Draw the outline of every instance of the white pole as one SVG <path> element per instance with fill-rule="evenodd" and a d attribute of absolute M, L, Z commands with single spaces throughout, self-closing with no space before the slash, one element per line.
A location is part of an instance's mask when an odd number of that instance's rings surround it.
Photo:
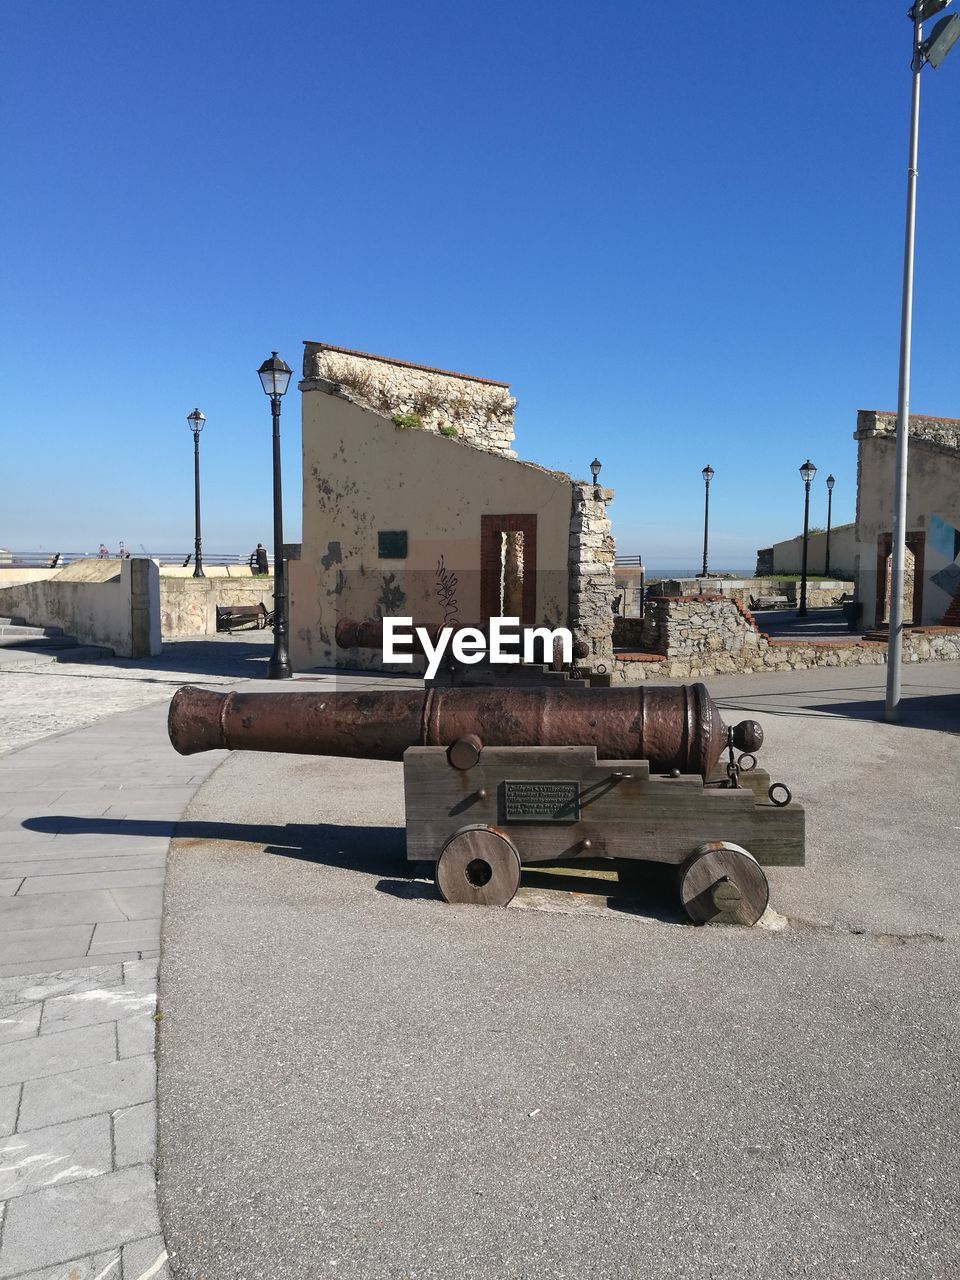
<path fill-rule="evenodd" d="M 893 521 L 885 717 L 888 722 L 896 722 L 899 717 L 904 607 L 910 377 L 917 174 L 921 59 L 921 24 L 917 5 L 914 20 L 913 84 L 908 173 L 901 326 Z"/>

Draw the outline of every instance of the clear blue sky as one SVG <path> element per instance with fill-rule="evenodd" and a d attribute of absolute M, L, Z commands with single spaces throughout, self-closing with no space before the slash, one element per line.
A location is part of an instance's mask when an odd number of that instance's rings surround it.
<path fill-rule="evenodd" d="M 30 0 L 7 25 L 0 62 L 6 152 L 0 349 L 3 435 L 0 547 L 79 550 L 106 543 L 167 550 L 192 546 L 192 447 L 185 414 L 203 409 L 204 547 L 244 552 L 271 537 L 270 418 L 255 370 L 275 346 L 299 374 L 303 339 L 317 339 L 510 381 L 518 398 L 519 454 L 584 477 L 596 452 L 618 497 L 612 510 L 619 549 L 658 565 L 696 564 L 701 538 L 703 464 L 712 463 L 712 559 L 716 567 L 750 566 L 756 547 L 797 532 L 803 513 L 799 466 L 809 454 L 818 467 L 812 521 L 824 523 L 827 471 L 836 474 L 835 523 L 854 518 L 856 408 L 895 408 L 909 86 L 907 1 L 705 4 L 601 3 L 248 3 Z M 913 409 L 960 417 L 960 359 L 957 352 L 960 52 L 924 73 Z M 299 392 L 284 401 L 285 534 L 300 536 Z"/>

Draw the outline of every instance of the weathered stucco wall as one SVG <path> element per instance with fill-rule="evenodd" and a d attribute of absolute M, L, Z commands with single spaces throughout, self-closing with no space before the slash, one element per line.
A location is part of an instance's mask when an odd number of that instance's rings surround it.
<path fill-rule="evenodd" d="M 856 524 L 852 522 L 831 529 L 830 540 L 830 574 L 835 577 L 853 578 L 857 553 Z M 802 567 L 803 537 L 799 535 L 794 538 L 776 543 L 772 548 L 772 560 L 769 568 L 764 571 L 768 574 L 780 574 L 801 573 Z M 826 573 L 826 532 L 810 534 L 808 538 L 808 575 L 822 575 Z"/>
<path fill-rule="evenodd" d="M 913 621 L 931 625 L 940 621 L 960 585 L 960 567 L 957 563 L 958 537 L 960 533 L 960 420 L 911 415 L 908 460 L 907 533 L 924 534 L 922 617 Z M 881 536 L 892 533 L 896 414 L 860 410 L 857 421 L 858 459 L 858 495 L 856 528 L 858 565 L 858 596 L 864 606 L 864 620 L 867 626 L 882 620 L 876 607 L 878 592 L 878 549 Z"/>
<path fill-rule="evenodd" d="M 234 578 L 247 581 L 263 575 L 255 575 L 247 564 L 214 565 L 204 564 L 204 577 L 209 578 Z M 193 578 L 193 568 L 192 564 L 185 566 L 179 565 L 160 564 L 160 578 Z"/>
<path fill-rule="evenodd" d="M 159 580 L 161 630 L 164 638 L 216 633 L 216 607 L 263 604 L 269 610 L 273 608 L 273 576 L 252 578 L 248 571 L 245 579 L 222 576 L 211 578 L 175 577 L 162 574 Z"/>
<path fill-rule="evenodd" d="M 0 566 L 0 587 L 47 580 L 61 571 L 55 568 L 39 567 Z"/>
<path fill-rule="evenodd" d="M 574 485 L 567 476 L 514 460 L 429 431 L 397 428 L 389 419 L 306 382 L 302 384 L 304 505 L 301 560 L 289 563 L 291 657 L 297 669 L 335 663 L 334 629 L 338 619 L 409 615 L 420 621 L 466 625 L 481 620 L 481 525 L 483 516 L 533 515 L 536 529 L 536 621 L 562 626 L 568 622 L 568 570 Z M 406 533 L 405 558 L 380 557 L 380 532 Z M 355 650 L 341 656 L 346 665 L 381 666 L 380 654 Z"/>
<path fill-rule="evenodd" d="M 57 627 L 84 643 L 108 646 L 119 656 L 134 657 L 160 653 L 159 573 L 154 561 L 138 558 L 120 561 L 94 559 L 77 561 L 44 580 L 0 588 L 0 615 L 22 617 L 31 625 Z"/>
<path fill-rule="evenodd" d="M 515 401 L 506 383 L 429 368 L 393 359 L 310 342 L 305 343 L 303 370 L 304 380 L 321 383 L 356 403 L 388 417 L 395 413 L 419 415 L 425 430 L 455 432 L 460 438 L 478 447 L 512 457 Z"/>

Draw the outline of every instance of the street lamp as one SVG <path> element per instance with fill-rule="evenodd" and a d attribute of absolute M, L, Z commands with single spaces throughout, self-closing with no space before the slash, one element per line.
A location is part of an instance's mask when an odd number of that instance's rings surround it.
<path fill-rule="evenodd" d="M 800 602 L 797 615 L 804 618 L 807 614 L 807 573 L 809 518 L 809 509 L 811 484 L 816 474 L 816 466 L 808 459 L 800 468 L 800 473 L 805 485 L 805 498 L 802 555 Z"/>
<path fill-rule="evenodd" d="M 705 484 L 705 502 L 702 577 L 706 577 L 708 569 L 708 530 L 709 508 L 709 485 L 716 471 L 709 464 L 701 471 Z"/>
<path fill-rule="evenodd" d="M 599 496 L 596 492 L 596 489 L 598 485 L 598 479 L 602 465 L 599 459 L 595 457 L 590 465 L 590 469 L 593 479 L 595 490 L 595 498 Z"/>
<path fill-rule="evenodd" d="M 828 491 L 828 509 L 826 535 L 825 562 L 825 576 L 829 578 L 830 572 L 830 540 L 832 509 L 832 493 L 835 483 L 835 478 L 831 473 L 826 480 L 826 484 Z"/>
<path fill-rule="evenodd" d="M 200 476 L 199 463 L 199 438 L 205 422 L 205 416 L 196 408 L 186 417 L 194 438 L 195 515 L 195 551 L 194 555 L 195 563 L 193 577 L 205 577 L 202 565 L 201 540 Z"/>
<path fill-rule="evenodd" d="M 273 454 L 274 593 L 274 645 L 268 668 L 268 679 L 283 679 L 292 677 L 292 669 L 287 648 L 285 565 L 283 552 L 280 438 L 280 402 L 287 389 L 292 370 L 273 350 L 271 357 L 263 362 L 258 371 L 264 391 L 271 399 Z"/>
<path fill-rule="evenodd" d="M 937 68 L 960 36 L 960 16 L 954 14 L 940 20 L 926 41 L 922 36 L 922 23 L 946 7 L 951 0 L 917 0 L 908 14 L 913 23 L 912 92 L 902 298 L 893 519 L 892 552 L 885 711 L 887 722 L 898 720 L 901 691 L 901 673 L 904 600 L 911 341 L 919 122 L 920 74 L 925 61 Z"/>

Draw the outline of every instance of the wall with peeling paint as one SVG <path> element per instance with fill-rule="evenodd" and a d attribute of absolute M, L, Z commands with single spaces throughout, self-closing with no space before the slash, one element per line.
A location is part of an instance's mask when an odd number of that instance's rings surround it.
<path fill-rule="evenodd" d="M 536 621 L 565 626 L 568 621 L 568 559 L 574 484 L 567 475 L 499 455 L 426 430 L 398 428 L 390 419 L 319 388 L 316 383 L 301 383 L 303 424 L 303 534 L 301 559 L 289 564 L 290 650 L 295 669 L 325 665 L 381 667 L 380 654 L 356 650 L 338 654 L 332 634 L 341 616 L 360 620 L 388 615 L 412 616 L 416 621 L 467 625 L 480 619 L 481 515 L 536 515 Z M 406 532 L 408 553 L 404 559 L 380 558 L 379 532 Z M 417 668 L 395 667 L 409 673 Z"/>
<path fill-rule="evenodd" d="M 909 426 L 907 514 L 906 529 L 909 534 L 923 535 L 923 582 L 922 615 L 915 623 L 939 624 L 960 588 L 960 420 L 910 415 Z M 882 536 L 892 531 L 894 487 L 896 414 L 861 410 L 857 418 L 858 463 L 856 537 L 859 561 L 857 595 L 864 605 L 863 621 L 868 627 L 882 620 L 878 608 L 878 544 Z"/>

